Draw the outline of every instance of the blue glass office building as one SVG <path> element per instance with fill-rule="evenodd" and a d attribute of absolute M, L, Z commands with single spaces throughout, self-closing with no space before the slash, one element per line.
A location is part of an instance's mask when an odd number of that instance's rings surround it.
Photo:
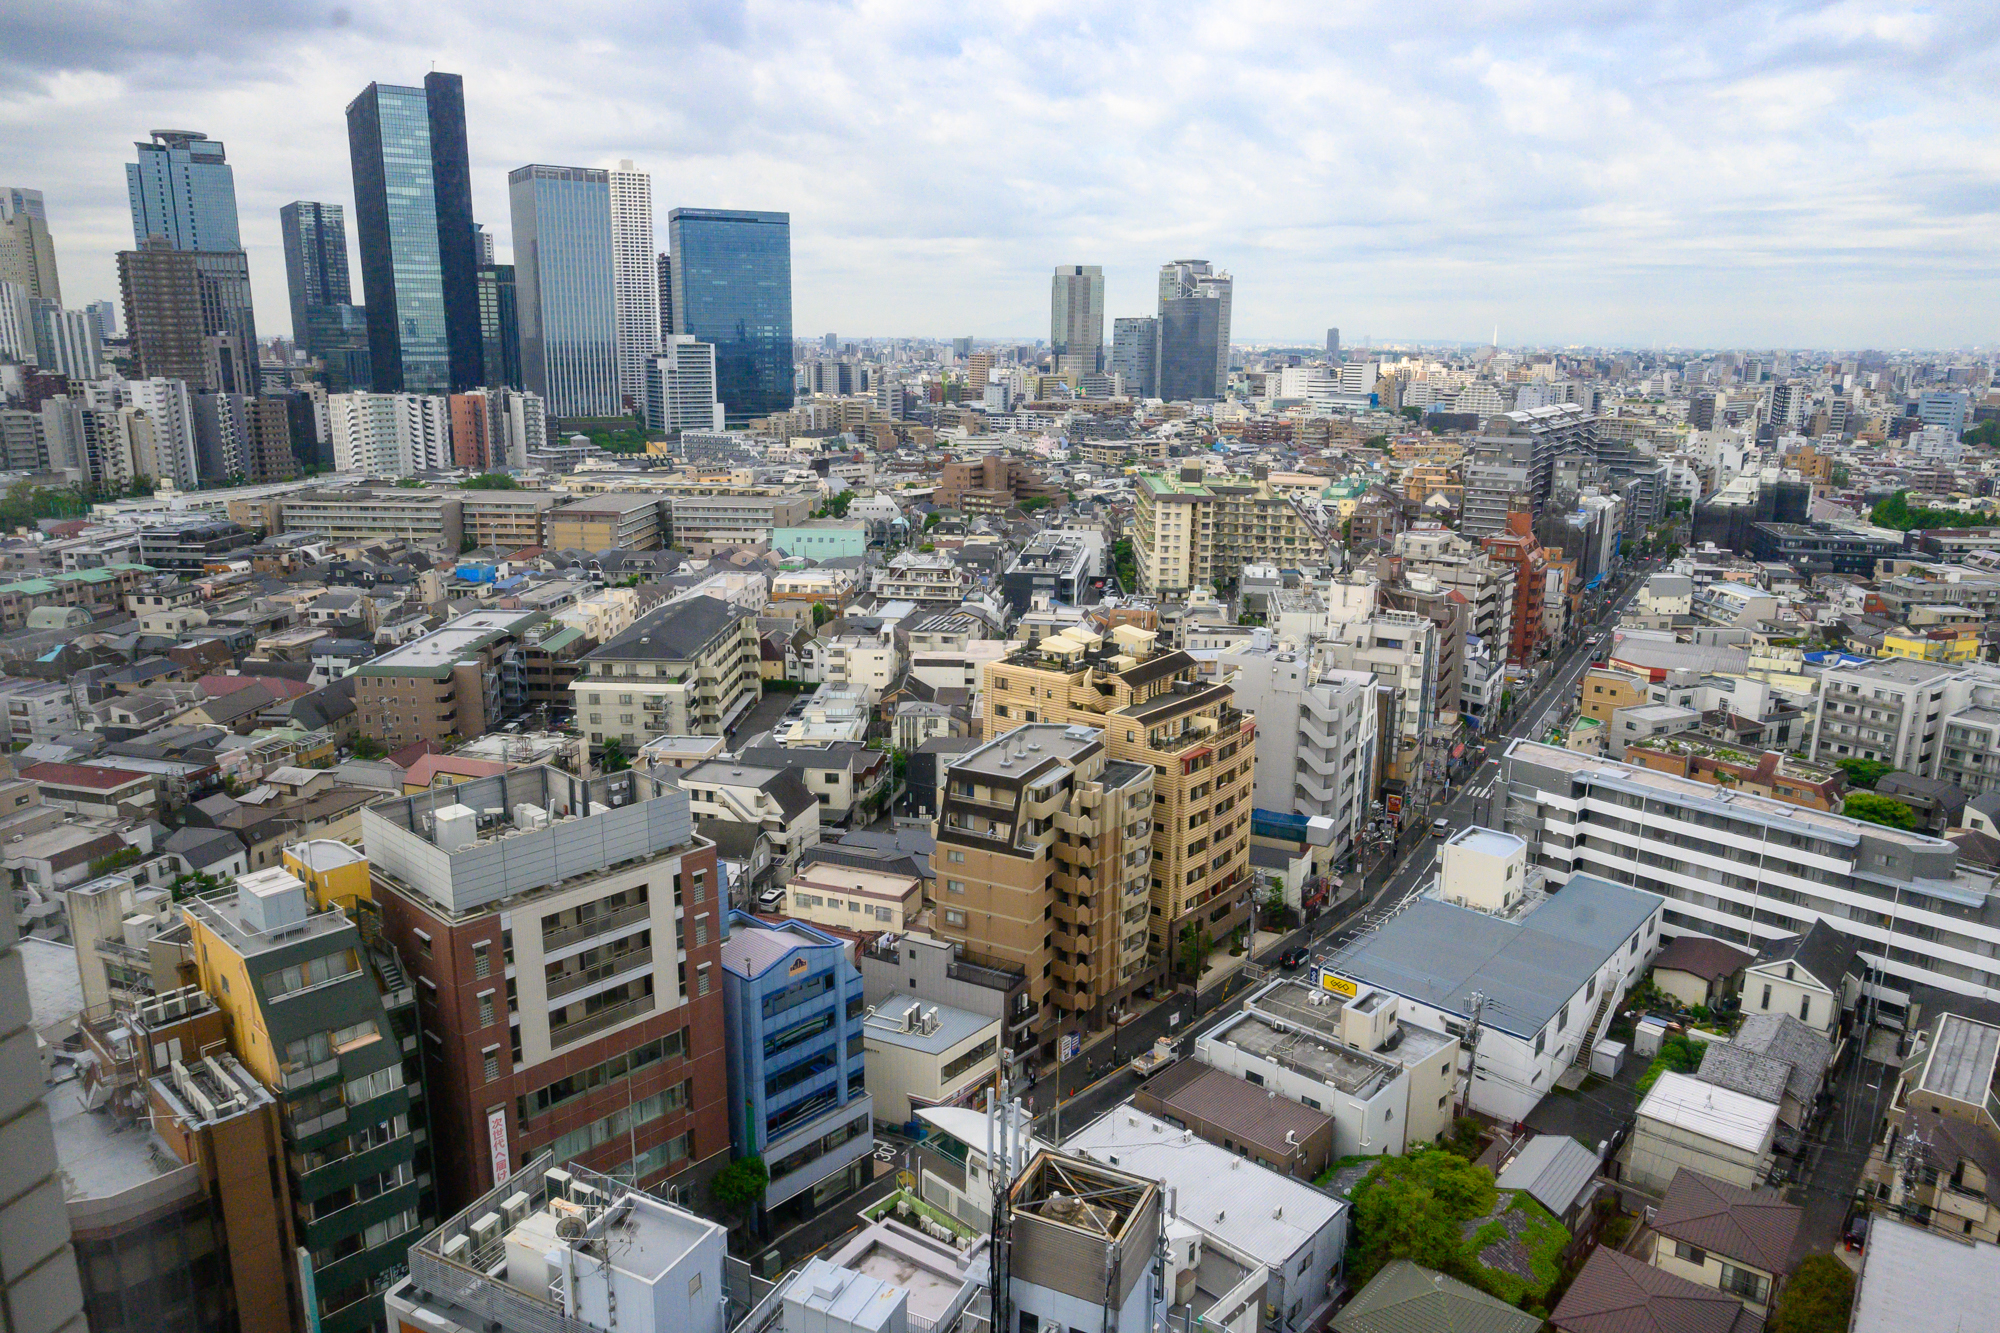
<path fill-rule="evenodd" d="M 476 284 L 477 255 L 472 216 L 462 79 L 458 75 L 431 73 L 422 88 L 372 83 L 347 108 L 355 206 L 374 389 L 381 392 L 461 392 L 483 384 L 483 363 Z"/>
<path fill-rule="evenodd" d="M 549 417 L 609 417 L 621 412 L 609 174 L 601 169 L 530 164 L 508 174 L 515 263 L 515 299 L 522 377 L 527 389 L 542 396 Z"/>
<path fill-rule="evenodd" d="M 154 130 L 151 143 L 135 143 L 139 161 L 125 165 L 136 250 L 144 248 L 148 236 L 164 236 L 172 249 L 184 251 L 241 251 L 233 169 L 227 164 L 223 144 L 194 131 Z"/>
<path fill-rule="evenodd" d="M 673 330 L 712 344 L 716 350 L 717 392 L 731 426 L 792 407 L 794 400 L 789 213 L 680 208 L 669 213 Z"/>
<path fill-rule="evenodd" d="M 728 1088 L 732 1112 L 732 1152 L 735 1157 L 762 1156 L 770 1175 L 763 1202 L 769 1220 L 781 1226 L 813 1212 L 868 1181 L 873 1147 L 872 1103 L 865 1086 L 863 982 L 842 940 L 801 921 L 767 922 L 733 911 L 721 953 L 724 986 Z"/>

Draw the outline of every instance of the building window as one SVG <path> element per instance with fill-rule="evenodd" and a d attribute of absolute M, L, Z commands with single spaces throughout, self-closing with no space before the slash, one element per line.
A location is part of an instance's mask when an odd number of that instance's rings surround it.
<path fill-rule="evenodd" d="M 966 890 L 966 884 L 962 881 L 951 879 L 947 879 L 946 883 L 947 891 L 954 894 L 963 894 Z"/>
<path fill-rule="evenodd" d="M 1675 1241 L 1675 1254 L 1678 1259 L 1696 1266 L 1705 1266 L 1706 1260 L 1706 1252 L 1702 1249 L 1683 1242 Z"/>
<path fill-rule="evenodd" d="M 483 1055 L 483 1073 L 485 1082 L 494 1082 L 500 1078 L 499 1049 L 496 1045 L 485 1048 Z"/>
<path fill-rule="evenodd" d="M 1810 1022 L 1811 995 L 1805 995 L 1801 997 L 1799 1018 L 1803 1021 Z"/>
<path fill-rule="evenodd" d="M 490 976 L 490 944 L 486 942 L 479 942 L 472 945 L 473 973 L 476 980 Z"/>
<path fill-rule="evenodd" d="M 697 981 L 696 994 L 701 997 L 710 993 L 710 964 L 704 963 L 697 968 Z"/>
<path fill-rule="evenodd" d="M 1762 988 L 1762 994 L 1760 1007 L 1762 1010 L 1769 1011 L 1772 997 L 1772 988 L 1770 984 L 1766 983 Z"/>
<path fill-rule="evenodd" d="M 489 990 L 478 994 L 478 1018 L 479 1026 L 483 1027 L 492 1025 L 495 1020 L 495 1013 L 494 992 Z"/>
<path fill-rule="evenodd" d="M 943 913 L 945 924 L 949 926 L 964 927 L 967 920 L 966 913 L 961 910 L 946 908 Z"/>

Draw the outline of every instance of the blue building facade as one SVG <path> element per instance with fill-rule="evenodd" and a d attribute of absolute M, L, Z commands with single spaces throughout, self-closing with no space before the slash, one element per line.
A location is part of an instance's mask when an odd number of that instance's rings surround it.
<path fill-rule="evenodd" d="M 477 257 L 472 219 L 462 80 L 455 74 L 431 73 L 422 88 L 372 83 L 347 108 L 355 207 L 374 390 L 381 392 L 443 393 L 464 391 L 484 384 L 476 277 Z"/>
<path fill-rule="evenodd" d="M 715 346 L 717 397 L 723 404 L 728 426 L 792 408 L 794 397 L 792 301 L 788 213 L 681 208 L 670 211 L 669 226 L 673 331 Z"/>
<path fill-rule="evenodd" d="M 763 1199 L 768 1221 L 782 1225 L 810 1215 L 868 1181 L 873 1148 L 872 1102 L 865 1085 L 863 981 L 844 941 L 800 921 L 768 922 L 734 911 L 722 950 L 733 1155 L 762 1157 L 771 1176 Z"/>
<path fill-rule="evenodd" d="M 232 168 L 227 164 L 223 144 L 191 131 L 155 130 L 150 143 L 135 143 L 139 160 L 126 166 L 135 249 L 144 249 L 148 236 L 164 236 L 172 249 L 184 251 L 233 251 L 242 250 Z"/>
<path fill-rule="evenodd" d="M 508 174 L 514 248 L 515 314 L 518 324 L 521 373 L 526 389 L 541 395 L 551 417 L 609 417 L 621 411 L 611 208 L 607 170 L 537 164 L 522 167 Z"/>

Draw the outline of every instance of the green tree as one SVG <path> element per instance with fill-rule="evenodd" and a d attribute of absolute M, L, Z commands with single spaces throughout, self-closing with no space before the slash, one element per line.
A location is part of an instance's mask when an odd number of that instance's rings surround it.
<path fill-rule="evenodd" d="M 615 737 L 605 742 L 601 752 L 600 767 L 603 773 L 608 774 L 624 771 L 630 767 L 630 759 L 624 754 L 622 742 Z"/>
<path fill-rule="evenodd" d="M 1905 831 L 1915 830 L 1918 823 L 1917 814 L 1910 806 L 1899 800 L 1865 791 L 1849 793 L 1844 801 L 1842 813 L 1850 817 Z"/>
<path fill-rule="evenodd" d="M 1121 538 L 1113 543 L 1112 550 L 1115 571 L 1122 587 L 1129 592 L 1137 589 L 1138 577 L 1136 556 L 1132 542 L 1129 538 Z"/>
<path fill-rule="evenodd" d="M 1664 1038 L 1659 1052 L 1639 1080 L 1637 1088 L 1641 1096 L 1648 1092 L 1664 1072 L 1692 1073 L 1699 1069 L 1705 1053 L 1706 1044 L 1679 1034 Z"/>
<path fill-rule="evenodd" d="M 1261 905 L 1268 920 L 1281 920 L 1287 910 L 1287 906 L 1282 887 L 1278 884 L 1274 883 L 1269 886 Z"/>
<path fill-rule="evenodd" d="M 424 488 L 426 483 L 420 479 L 413 477 L 403 477 L 397 479 L 394 485 L 399 488 L 413 489 Z"/>
<path fill-rule="evenodd" d="M 353 748 L 354 757 L 363 760 L 374 760 L 383 757 L 385 751 L 381 743 L 373 738 L 361 737 L 355 741 Z"/>
<path fill-rule="evenodd" d="M 1367 438 L 1363 443 L 1363 448 L 1382 450 L 1386 450 L 1390 447 L 1387 435 L 1379 434 Z"/>
<path fill-rule="evenodd" d="M 1192 922 L 1183 927 L 1179 937 L 1181 965 L 1192 980 L 1198 981 L 1203 967 L 1213 947 L 1213 937 L 1205 930 L 1200 929 Z"/>
<path fill-rule="evenodd" d="M 1480 1285 L 1480 1276 L 1464 1242 L 1462 1223 L 1490 1212 L 1498 1201 L 1492 1173 L 1451 1152 L 1425 1146 L 1401 1157 L 1383 1157 L 1352 1193 L 1353 1229 L 1350 1270 L 1354 1282 L 1363 1284 L 1391 1260 L 1402 1258 Z"/>
<path fill-rule="evenodd" d="M 469 553 L 477 549 L 478 544 L 475 537 L 468 533 L 462 537 L 459 551 L 461 555 Z"/>
<path fill-rule="evenodd" d="M 1405 406 L 1399 409 L 1401 414 L 1413 423 L 1420 423 L 1424 410 L 1418 406 Z"/>
<path fill-rule="evenodd" d="M 761 1158 L 753 1155 L 732 1162 L 717 1173 L 710 1181 L 709 1192 L 714 1203 L 725 1212 L 738 1215 L 748 1212 L 761 1200 L 769 1181 L 768 1168 Z"/>
<path fill-rule="evenodd" d="M 944 520 L 944 514 L 940 511 L 934 510 L 926 515 L 923 525 L 923 531 L 930 532 L 941 524 Z"/>
<path fill-rule="evenodd" d="M 2000 419 L 1993 419 L 1978 424 L 1962 434 L 1961 441 L 1971 445 L 2000 448 Z"/>
<path fill-rule="evenodd" d="M 1908 491 L 1899 490 L 1875 506 L 1870 519 L 1878 526 L 1899 530 L 1982 527 L 1993 524 L 1993 515 L 1955 510 L 1911 507 L 1908 502 Z"/>
<path fill-rule="evenodd" d="M 815 630 L 836 617 L 833 610 L 823 602 L 815 602 L 811 605 L 810 613 Z"/>
<path fill-rule="evenodd" d="M 1813 1254 L 1800 1263 L 1782 1292 L 1767 1328 L 1772 1333 L 1845 1333 L 1855 1288 L 1855 1274 L 1832 1254 Z"/>
<path fill-rule="evenodd" d="M 1017 507 L 1024 513 L 1032 513 L 1048 507 L 1053 501 L 1040 497 L 1032 497 L 1027 499 L 1020 501 Z"/>
<path fill-rule="evenodd" d="M 1894 771 L 1894 766 L 1885 762 L 1860 758 L 1836 759 L 1836 766 L 1845 772 L 1851 785 L 1855 787 L 1872 789 L 1881 778 Z"/>
<path fill-rule="evenodd" d="M 513 478 L 505 473 L 481 473 L 461 483 L 463 489 L 497 490 L 512 490 L 519 489 L 519 483 Z"/>

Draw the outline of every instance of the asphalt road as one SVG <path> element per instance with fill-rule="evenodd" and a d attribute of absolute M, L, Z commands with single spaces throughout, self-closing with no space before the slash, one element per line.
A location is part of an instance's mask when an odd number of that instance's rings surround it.
<path fill-rule="evenodd" d="M 1057 1140 L 1127 1099 L 1139 1083 L 1126 1064 L 1162 1035 L 1180 1035 L 1182 1056 L 1192 1051 L 1192 1042 L 1228 1016 L 1225 1000 L 1249 987 L 1234 977 L 1203 997 L 1198 1013 L 1184 991 L 1155 1004 L 1111 1037 L 1062 1067 L 1054 1081 L 1061 1091 L 1060 1103 L 1050 1097 L 1049 1079 L 1028 1092 L 1029 1102 L 1037 1111 L 1036 1132 Z M 1483 820 L 1499 768 L 1498 757 L 1513 738 L 1540 736 L 1569 710 L 1580 674 L 1596 659 L 1590 639 L 1622 611 L 1654 565 L 1645 563 L 1610 587 L 1599 599 L 1599 611 L 1585 623 L 1576 647 L 1562 657 L 1515 711 L 1515 721 L 1486 743 L 1487 756 L 1470 777 L 1427 817 L 1444 817 L 1454 830 Z M 1286 950 L 1306 946 L 1319 961 L 1337 953 L 1427 884 L 1435 873 L 1437 839 L 1419 835 L 1387 877 L 1376 881 L 1340 913 L 1327 915 L 1285 936 L 1255 960 L 1271 967 Z"/>

